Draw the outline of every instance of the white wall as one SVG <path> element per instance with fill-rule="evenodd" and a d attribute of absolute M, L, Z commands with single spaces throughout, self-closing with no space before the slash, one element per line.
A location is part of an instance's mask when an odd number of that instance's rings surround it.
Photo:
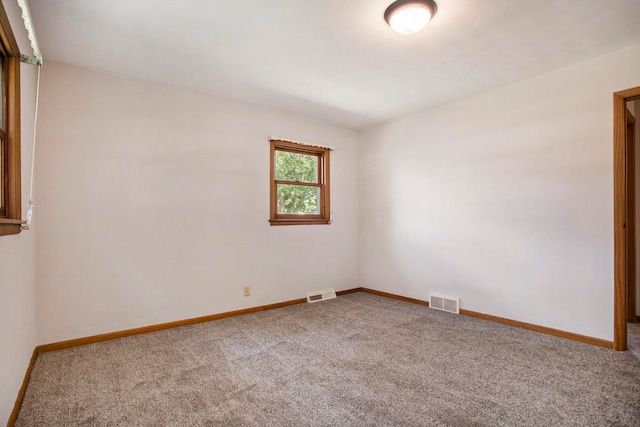
<path fill-rule="evenodd" d="M 35 229 L 15 235 L 0 237 L 0 417 L 0 425 L 5 425 L 10 415 L 36 343 L 35 286 Z M 29 193 L 35 95 L 35 67 L 22 64 L 21 69 L 21 136 L 22 144 L 21 155 L 23 215 L 26 215 Z M 20 9 L 15 1 L 2 1 L 22 53 L 30 54 L 30 48 L 22 22 Z"/>
<path fill-rule="evenodd" d="M 162 85 L 121 78 L 50 62 L 43 70 L 43 79 L 37 187 L 40 194 L 39 209 L 37 284 L 38 342 L 46 343 L 273 303 L 304 297 L 308 291 L 331 287 L 340 290 L 359 286 L 357 132 L 294 115 L 220 99 Z M 269 135 L 336 146 L 331 155 L 331 205 L 335 220 L 332 225 L 270 227 L 269 222 Z M 243 297 L 243 285 L 251 285 L 251 297 Z"/>
<path fill-rule="evenodd" d="M 627 49 L 413 115 L 360 133 L 361 211 L 361 257 L 363 286 L 426 300 L 431 291 L 462 297 L 462 308 L 609 340 L 613 338 L 613 218 L 612 93 L 640 85 L 640 44 Z"/>

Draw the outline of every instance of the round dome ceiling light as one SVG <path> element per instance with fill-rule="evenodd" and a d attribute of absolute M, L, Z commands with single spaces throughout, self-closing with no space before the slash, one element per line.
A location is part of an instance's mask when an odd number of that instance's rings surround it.
<path fill-rule="evenodd" d="M 384 14 L 384 18 L 391 28 L 398 33 L 407 35 L 415 33 L 424 28 L 437 11 L 437 4 L 432 0 L 397 0 L 388 7 Z"/>

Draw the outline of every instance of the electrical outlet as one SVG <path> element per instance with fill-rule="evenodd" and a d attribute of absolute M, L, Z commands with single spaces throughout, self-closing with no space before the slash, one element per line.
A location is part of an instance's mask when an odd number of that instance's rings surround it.
<path fill-rule="evenodd" d="M 246 297 L 250 296 L 250 286 L 248 285 L 246 286 L 244 286 L 244 296 Z"/>

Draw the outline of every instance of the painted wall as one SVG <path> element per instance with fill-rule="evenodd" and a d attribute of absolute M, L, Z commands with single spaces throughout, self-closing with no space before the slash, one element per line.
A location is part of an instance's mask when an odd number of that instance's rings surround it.
<path fill-rule="evenodd" d="M 40 219 L 37 246 L 37 290 L 38 340 L 41 344 L 306 297 L 306 292 L 332 287 L 338 290 L 359 286 L 357 132 L 290 114 L 216 98 L 166 86 L 117 77 L 50 62 L 43 70 L 39 158 L 37 163 Z M 331 156 L 331 205 L 335 221 L 330 225 L 275 227 L 269 226 L 269 135 L 335 146 Z M 251 297 L 243 297 L 243 285 L 251 285 Z"/>
<path fill-rule="evenodd" d="M 10 415 L 36 343 L 35 285 L 35 219 L 34 228 L 16 235 L 0 237 L 0 425 L 5 425 Z M 26 215 L 29 194 L 35 97 L 35 67 L 22 64 L 21 69 L 21 156 L 23 215 Z M 30 48 L 22 22 L 20 9 L 15 1 L 2 1 L 22 53 L 29 54 Z"/>
<path fill-rule="evenodd" d="M 361 150 L 361 246 L 362 286 L 427 300 L 430 292 L 460 297 L 466 309 L 605 339 L 613 340 L 613 217 L 612 92 L 640 85 L 640 44 L 630 48 L 416 114 L 360 133 Z"/>

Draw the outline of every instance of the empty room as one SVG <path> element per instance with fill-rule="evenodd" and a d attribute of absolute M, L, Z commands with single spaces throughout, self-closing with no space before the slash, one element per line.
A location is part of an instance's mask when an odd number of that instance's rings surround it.
<path fill-rule="evenodd" d="M 637 216 L 640 211 L 640 82 L 640 3 L 636 0 L 589 1 L 417 0 L 1 0 L 0 24 L 0 424 L 10 426 L 321 426 L 362 425 L 517 426 L 640 425 L 640 251 Z"/>

